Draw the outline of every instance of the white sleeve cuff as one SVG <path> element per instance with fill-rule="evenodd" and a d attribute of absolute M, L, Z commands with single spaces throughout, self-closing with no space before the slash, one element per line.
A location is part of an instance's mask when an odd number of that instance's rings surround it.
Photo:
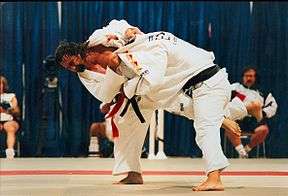
<path fill-rule="evenodd" d="M 112 20 L 109 24 L 108 28 L 110 28 L 114 31 L 112 32 L 117 32 L 121 34 L 123 36 L 124 36 L 127 29 L 129 28 L 133 28 L 133 26 L 132 26 L 129 24 L 128 24 L 126 20 L 119 20 L 121 21 L 116 20 Z"/>
<path fill-rule="evenodd" d="M 107 103 L 111 102 L 116 95 L 120 92 L 121 85 L 126 81 L 126 78 L 123 76 L 119 75 L 113 71 L 113 70 L 108 67 L 107 68 L 105 76 L 105 77 L 100 88 L 100 94 L 103 95 L 104 98 L 103 102 Z"/>
<path fill-rule="evenodd" d="M 91 80 L 95 80 L 99 81 L 103 80 L 104 76 L 104 74 L 93 71 L 87 70 L 87 69 L 83 72 L 77 72 L 78 76 L 84 79 Z"/>

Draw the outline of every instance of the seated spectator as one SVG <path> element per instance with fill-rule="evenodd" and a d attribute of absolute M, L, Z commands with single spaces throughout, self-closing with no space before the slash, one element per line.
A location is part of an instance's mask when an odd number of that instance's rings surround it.
<path fill-rule="evenodd" d="M 14 93 L 8 93 L 8 84 L 7 80 L 4 76 L 0 76 L 0 127 L 0 131 L 5 131 L 7 134 L 7 139 L 6 144 L 7 142 L 6 157 L 8 159 L 13 159 L 15 155 L 14 151 L 14 147 L 16 139 L 16 133 L 19 128 L 19 124 L 17 118 L 19 118 L 20 114 L 20 110 L 18 104 L 17 99 Z"/>
<path fill-rule="evenodd" d="M 113 136 L 112 131 L 111 118 L 106 118 L 104 121 L 100 122 L 93 122 L 90 126 L 90 134 L 91 136 L 95 136 L 98 138 L 99 144 L 100 157 L 113 157 L 114 155 L 113 151 L 114 145 Z M 110 104 L 103 104 L 103 102 L 100 106 L 100 111 L 105 114 L 107 114 L 110 110 Z M 146 158 L 148 157 L 148 153 L 146 148 L 143 145 L 142 151 L 141 158 Z"/>
<path fill-rule="evenodd" d="M 109 118 L 102 122 L 93 122 L 90 126 L 90 135 L 92 136 L 96 136 L 98 140 L 99 146 L 100 157 L 112 157 L 113 155 L 113 148 L 114 146 L 112 134 L 111 119 Z"/>
<path fill-rule="evenodd" d="M 109 124 L 105 121 L 101 122 L 93 122 L 90 127 L 90 132 L 92 136 L 95 136 L 99 138 L 106 138 L 110 141 L 113 142 L 112 135 L 112 130 L 110 133 L 110 129 L 107 129 L 107 125 Z"/>
<path fill-rule="evenodd" d="M 250 144 L 243 146 L 240 138 L 226 131 L 226 135 L 233 145 L 238 153 L 240 158 L 248 158 L 248 153 L 255 147 L 263 142 L 267 136 L 269 132 L 269 128 L 267 122 L 267 120 L 275 115 L 278 106 L 274 98 L 271 93 L 264 93 L 258 89 L 257 82 L 257 72 L 255 68 L 249 67 L 244 70 L 242 76 L 242 84 L 238 83 L 232 84 L 232 90 L 233 94 L 242 100 L 246 106 L 249 115 L 238 121 L 240 127 L 243 135 L 247 134 L 247 133 L 251 134 Z"/>

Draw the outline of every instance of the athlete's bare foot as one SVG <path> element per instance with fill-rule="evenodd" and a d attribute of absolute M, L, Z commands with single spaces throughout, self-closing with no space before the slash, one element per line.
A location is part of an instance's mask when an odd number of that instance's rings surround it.
<path fill-rule="evenodd" d="M 115 184 L 143 184 L 143 179 L 141 174 L 136 172 L 128 172 L 128 176 L 123 179 L 117 183 Z"/>
<path fill-rule="evenodd" d="M 249 114 L 255 117 L 259 123 L 262 120 L 263 116 L 262 111 L 262 107 L 260 102 L 256 101 L 252 101 L 252 102 L 247 105 L 246 104 L 246 108 L 248 112 L 248 114 Z"/>
<path fill-rule="evenodd" d="M 239 136 L 241 135 L 241 130 L 238 124 L 239 123 L 237 123 L 234 121 L 227 118 L 224 118 L 224 120 L 222 124 L 222 128 L 226 129 L 224 130 L 226 131 L 236 135 Z"/>
<path fill-rule="evenodd" d="M 218 170 L 211 172 L 208 175 L 208 176 L 207 180 L 196 187 L 193 188 L 193 191 L 224 191 L 224 187 L 221 181 L 220 175 L 220 171 Z"/>

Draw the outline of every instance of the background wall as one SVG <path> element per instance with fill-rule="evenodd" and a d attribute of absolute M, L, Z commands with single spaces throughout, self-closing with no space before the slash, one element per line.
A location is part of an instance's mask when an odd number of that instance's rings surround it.
<path fill-rule="evenodd" d="M 181 38 L 207 50 L 212 50 L 215 54 L 217 64 L 227 67 L 230 82 L 241 80 L 241 70 L 248 65 L 252 65 L 258 68 L 261 79 L 261 87 L 271 90 L 279 105 L 278 113 L 271 121 L 271 132 L 266 141 L 268 157 L 288 157 L 288 133 L 287 116 L 285 112 L 288 107 L 287 101 L 288 83 L 288 2 L 255 2 L 251 13 L 250 2 L 196 2 L 158 1 L 150 2 L 136 1 L 130 2 L 120 1 L 96 2 L 62 2 L 59 11 L 57 2 L 19 2 L 1 3 L 0 58 L 1 73 L 7 77 L 12 91 L 16 93 L 23 111 L 22 133 L 21 137 L 22 155 L 27 156 L 86 156 L 89 142 L 88 128 L 91 122 L 102 120 L 103 116 L 99 111 L 99 101 L 93 98 L 81 84 L 76 76 L 68 71 L 59 70 L 59 76 L 62 104 L 56 107 L 48 107 L 53 101 L 53 92 L 45 94 L 44 79 L 46 73 L 42 62 L 47 55 L 53 54 L 60 40 L 65 39 L 71 41 L 81 42 L 87 39 L 94 30 L 108 24 L 111 19 L 126 19 L 130 24 L 140 27 L 144 32 L 157 31 L 161 30 L 170 32 Z M 165 151 L 168 155 L 185 156 L 202 156 L 194 140 L 195 134 L 191 122 L 183 118 L 169 114 L 165 114 L 165 138 L 166 142 Z M 43 111 L 46 107 L 46 119 L 55 119 L 47 121 L 49 125 L 43 123 Z M 56 112 L 61 109 L 63 113 L 63 121 L 59 120 Z M 233 152 L 228 152 L 227 156 L 233 156 Z"/>

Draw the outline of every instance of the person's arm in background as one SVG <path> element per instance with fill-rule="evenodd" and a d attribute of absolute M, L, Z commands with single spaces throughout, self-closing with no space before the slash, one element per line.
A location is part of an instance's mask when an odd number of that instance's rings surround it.
<path fill-rule="evenodd" d="M 262 108 L 263 116 L 263 118 L 269 118 L 273 117 L 276 113 L 278 106 L 275 99 L 270 92 L 267 97 L 265 99 L 264 104 Z"/>
<path fill-rule="evenodd" d="M 244 100 L 246 97 L 247 96 L 243 94 L 238 91 L 238 89 L 240 85 L 240 83 L 234 83 L 230 85 L 231 89 L 231 99 L 235 98 L 233 97 L 238 97 L 241 101 L 245 101 Z"/>
<path fill-rule="evenodd" d="M 19 118 L 21 113 L 20 114 L 20 109 L 18 105 L 18 102 L 16 96 L 14 96 L 11 101 L 11 107 L 7 109 L 7 113 L 12 115 L 13 117 L 18 118 Z"/>

